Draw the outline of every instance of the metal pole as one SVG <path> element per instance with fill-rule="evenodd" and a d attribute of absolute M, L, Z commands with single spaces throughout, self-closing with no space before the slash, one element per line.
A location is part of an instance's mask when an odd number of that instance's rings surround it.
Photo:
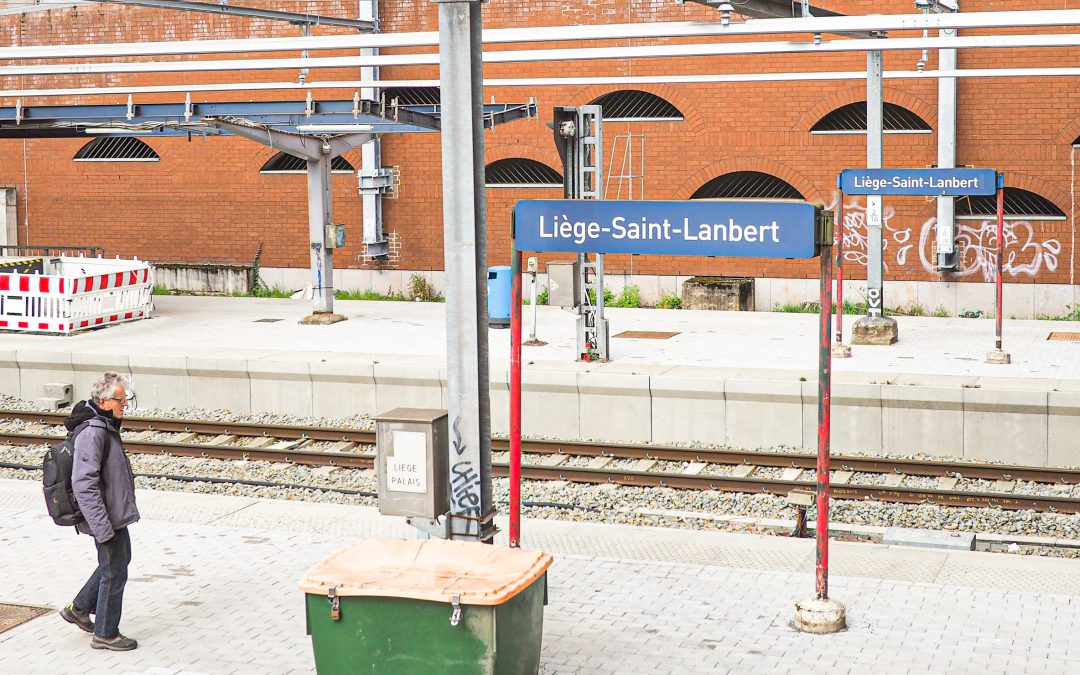
<path fill-rule="evenodd" d="M 331 190 L 330 155 L 324 151 L 318 160 L 307 160 L 310 254 L 310 259 L 312 274 L 313 314 L 333 314 L 333 266 L 332 249 L 326 246 L 326 229 L 332 218 L 332 195 Z"/>
<path fill-rule="evenodd" d="M 511 331 L 510 380 L 510 408 L 509 412 L 510 434 L 509 516 L 509 545 L 513 548 L 520 547 L 521 473 L 521 412 L 522 300 L 521 255 L 516 246 L 516 239 L 512 237 L 511 262 L 512 289 L 510 326 Z M 535 274 L 534 277 L 534 296 L 533 301 L 535 305 Z"/>
<path fill-rule="evenodd" d="M 1004 254 L 1003 201 L 1004 188 L 999 184 L 997 192 L 997 240 L 996 281 L 996 335 L 995 346 L 998 351 L 1002 350 L 1003 297 L 1003 258 Z"/>
<path fill-rule="evenodd" d="M 530 273 L 531 283 L 531 324 L 530 343 L 535 343 L 537 340 L 536 334 L 537 330 L 537 273 L 535 270 Z"/>
<path fill-rule="evenodd" d="M 831 313 L 828 309 L 832 300 L 832 251 L 825 247 L 821 254 L 821 297 L 819 361 L 818 451 L 817 470 L 817 508 L 816 531 L 817 542 L 816 593 L 818 599 L 828 599 L 828 524 L 830 481 L 830 426 L 831 404 Z"/>
<path fill-rule="evenodd" d="M 956 77 L 939 77 L 938 82 L 938 168 L 956 168 L 956 115 L 957 81 Z M 955 197 L 939 197 L 937 201 L 937 265 L 939 270 L 955 270 L 958 262 L 955 241 Z M 943 49 L 938 51 L 939 70 L 954 70 L 957 63 L 957 49 Z M 957 32 L 953 29 L 945 29 L 938 34 L 943 37 L 953 37 Z"/>
<path fill-rule="evenodd" d="M 872 195 L 867 197 L 866 210 L 866 219 L 868 246 L 867 291 L 868 302 L 867 315 L 872 318 L 883 316 L 883 241 L 882 200 L 881 196 Z M 867 55 L 867 168 L 881 168 L 883 159 L 883 84 L 882 80 L 883 64 L 883 55 L 881 51 L 869 51 Z"/>
<path fill-rule="evenodd" d="M 843 342 L 843 270 L 842 261 L 843 239 L 843 192 L 841 192 L 836 210 L 835 235 L 835 252 L 836 258 L 835 262 L 836 276 L 836 328 L 835 340 L 838 345 Z"/>
<path fill-rule="evenodd" d="M 442 110 L 441 120 L 443 169 L 442 177 L 448 359 L 447 366 L 448 409 L 451 439 L 449 452 L 451 506 L 449 525 L 450 539 L 488 541 L 495 535 L 492 520 L 487 308 L 484 292 L 486 284 L 486 219 L 483 175 L 482 80 L 480 33 L 481 25 L 481 3 L 477 0 L 439 0 L 439 51 Z"/>

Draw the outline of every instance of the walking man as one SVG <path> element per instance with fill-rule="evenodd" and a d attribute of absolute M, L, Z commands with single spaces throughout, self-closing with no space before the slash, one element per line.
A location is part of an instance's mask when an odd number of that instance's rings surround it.
<path fill-rule="evenodd" d="M 93 535 L 97 551 L 98 566 L 71 603 L 60 611 L 61 618 L 92 634 L 91 648 L 124 651 L 136 649 L 137 641 L 120 634 L 119 629 L 124 591 L 128 576 L 131 548 L 128 526 L 140 519 L 135 500 L 134 476 L 119 433 L 125 410 L 132 397 L 128 377 L 114 372 L 106 372 L 91 387 L 89 400 L 77 402 L 65 423 L 69 434 L 75 435 L 72 485 L 76 500 L 84 519 L 77 525 L 78 531 Z"/>

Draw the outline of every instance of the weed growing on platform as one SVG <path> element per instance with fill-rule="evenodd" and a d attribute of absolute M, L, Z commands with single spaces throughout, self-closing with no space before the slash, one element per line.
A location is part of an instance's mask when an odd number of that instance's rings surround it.
<path fill-rule="evenodd" d="M 1067 313 L 1060 315 L 1051 315 L 1037 314 L 1036 318 L 1040 320 L 1067 321 L 1080 321 L 1080 305 L 1069 305 L 1065 308 L 1068 310 Z"/>
<path fill-rule="evenodd" d="M 820 302 L 807 302 L 805 303 L 775 303 L 773 310 L 775 312 L 818 314 L 820 310 Z M 843 313 L 846 315 L 862 315 L 866 314 L 866 303 L 855 303 L 848 301 L 843 301 Z M 898 310 L 886 308 L 885 315 L 893 315 L 898 313 Z M 832 303 L 832 312 L 835 312 L 836 304 Z"/>
<path fill-rule="evenodd" d="M 641 308 L 640 291 L 638 286 L 634 284 L 630 284 L 623 287 L 619 295 L 610 306 L 614 307 L 637 308 Z M 607 295 L 605 291 L 605 305 L 608 305 Z"/>
<path fill-rule="evenodd" d="M 339 290 L 335 292 L 335 299 L 340 300 L 390 301 L 408 301 L 409 299 L 404 294 L 389 292 L 384 294 L 369 290 L 359 291 L 351 291 Z"/>
<path fill-rule="evenodd" d="M 661 298 L 656 304 L 656 308 L 661 309 L 682 309 L 682 299 L 676 294 L 671 294 Z"/>
<path fill-rule="evenodd" d="M 946 318 L 951 316 L 949 312 L 945 309 L 943 305 L 940 305 L 934 310 L 933 315 L 935 317 L 942 318 Z"/>
<path fill-rule="evenodd" d="M 415 273 L 410 276 L 408 285 L 409 295 L 409 299 L 420 302 L 442 302 L 446 300 L 422 274 Z"/>
<path fill-rule="evenodd" d="M 152 290 L 152 295 L 158 296 L 167 295 L 172 295 L 173 291 L 161 285 L 155 285 Z"/>
<path fill-rule="evenodd" d="M 537 294 L 537 305 L 546 305 L 548 301 L 549 292 L 545 285 Z M 531 299 L 528 297 L 523 297 L 523 305 L 531 305 Z"/>
<path fill-rule="evenodd" d="M 240 292 L 232 294 L 234 296 L 248 296 L 262 298 L 289 298 L 296 292 L 278 287 L 268 287 L 261 284 L 249 293 Z"/>

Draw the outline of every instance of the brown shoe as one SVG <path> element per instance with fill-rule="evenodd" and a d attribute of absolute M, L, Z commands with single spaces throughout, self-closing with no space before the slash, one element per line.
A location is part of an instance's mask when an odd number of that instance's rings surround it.
<path fill-rule="evenodd" d="M 102 638 L 96 635 L 91 639 L 91 647 L 95 649 L 105 649 L 115 651 L 127 651 L 136 649 L 139 643 L 135 640 L 119 634 L 112 638 Z"/>
<path fill-rule="evenodd" d="M 88 633 L 92 633 L 94 629 L 94 624 L 89 615 L 89 612 L 81 613 L 76 609 L 72 603 L 61 609 L 59 613 L 64 620 L 75 625 Z"/>

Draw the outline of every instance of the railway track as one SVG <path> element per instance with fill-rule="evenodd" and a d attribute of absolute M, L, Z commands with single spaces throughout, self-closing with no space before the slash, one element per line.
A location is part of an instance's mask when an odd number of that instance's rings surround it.
<path fill-rule="evenodd" d="M 807 454 L 533 440 L 523 441 L 523 478 L 538 480 L 563 480 L 572 482 L 784 495 L 797 488 L 814 489 L 814 479 L 803 479 L 802 472 L 816 468 L 816 457 Z M 1080 511 L 1080 470 L 882 458 L 834 456 L 832 494 L 835 499 L 874 500 L 883 502 L 995 508 L 1072 514 Z M 375 432 L 353 429 L 126 417 L 125 422 L 125 445 L 131 453 L 224 459 L 242 459 L 359 469 L 373 469 Z M 0 421 L 17 420 L 43 428 L 28 432 L 0 431 L 0 444 L 28 446 L 57 442 L 60 431 L 46 431 L 62 424 L 64 414 L 0 410 Z M 1066 496 L 1047 496 L 1009 492 L 1021 481 L 1059 485 Z M 971 479 L 994 481 L 995 490 L 956 490 L 957 483 Z M 937 478 L 936 488 L 902 486 L 908 476 Z M 851 482 L 856 473 L 883 475 L 879 485 Z M 493 461 L 493 475 L 506 477 L 509 468 L 505 462 Z M 492 441 L 493 452 L 508 452 L 508 442 L 503 438 Z M 160 434 L 173 434 L 168 440 L 149 440 Z M 780 471 L 780 477 L 755 475 Z"/>

